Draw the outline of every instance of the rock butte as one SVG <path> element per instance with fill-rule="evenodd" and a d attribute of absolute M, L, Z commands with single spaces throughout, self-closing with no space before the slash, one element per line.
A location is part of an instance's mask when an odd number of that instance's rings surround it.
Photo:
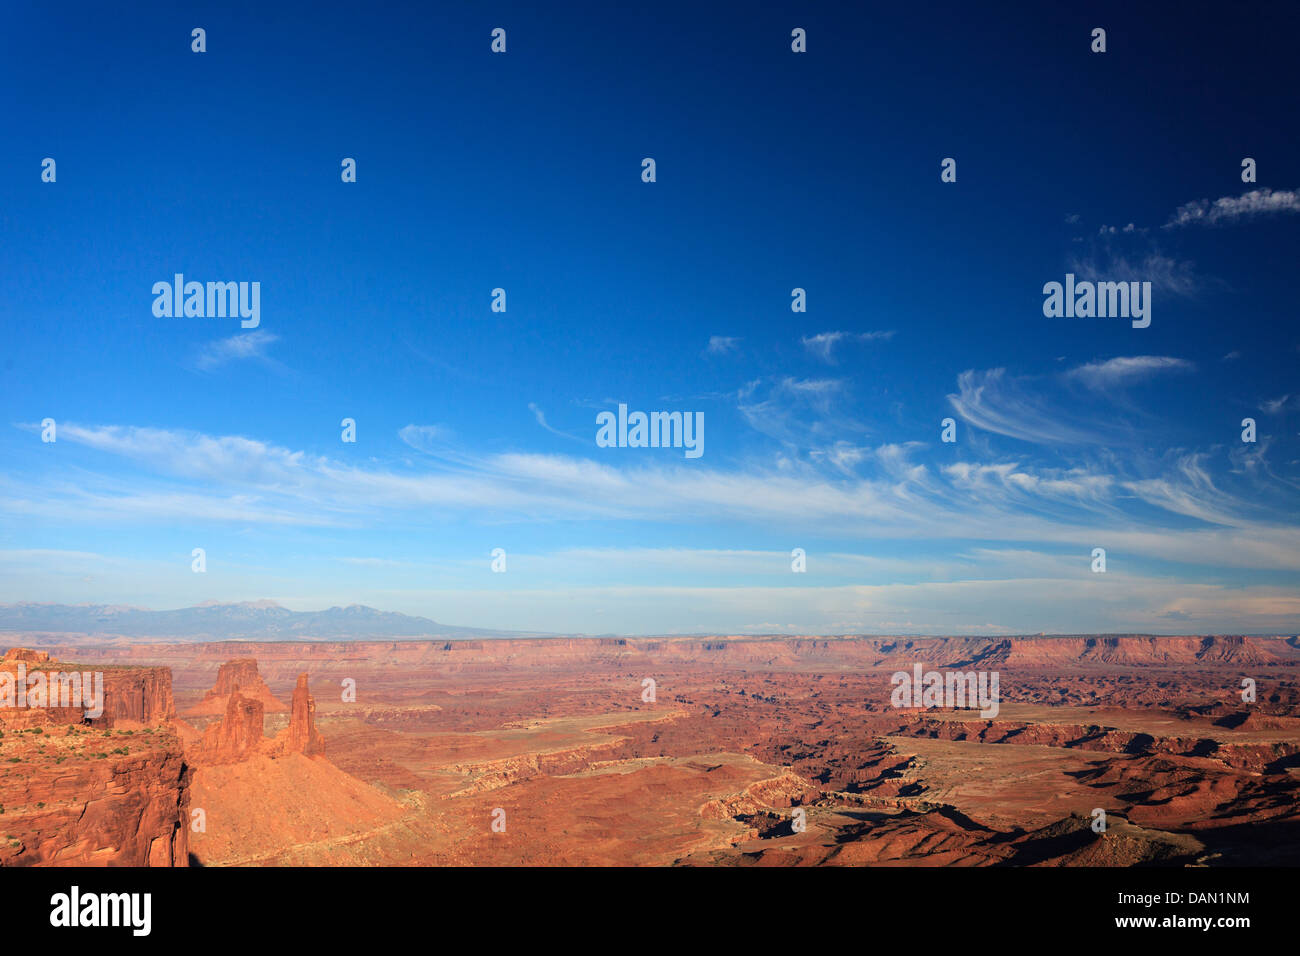
<path fill-rule="evenodd" d="M 53 734 L 16 733 L 28 716 L 4 714 L 0 769 L 1 822 L 10 839 L 0 863 L 183 864 L 190 856 L 206 865 L 348 864 L 973 865 L 1296 864 L 1300 851 L 1300 641 L 1293 637 L 723 638 L 218 643 L 214 644 L 41 643 L 55 659 L 104 661 L 107 710 L 97 725 L 47 723 Z M 965 710 L 891 708 L 889 675 L 917 663 L 936 669 L 999 670 L 1003 703 L 996 718 Z M 191 804 L 207 812 L 204 832 L 185 831 Z M 1242 702 L 1241 678 L 1257 681 L 1258 702 Z M 1097 806 L 1108 812 L 1105 835 L 1089 829 Z M 641 701 L 643 677 L 656 680 L 657 700 Z M 192 724 L 174 718 L 172 674 L 177 696 Z M 507 831 L 492 833 L 491 814 L 505 810 Z M 336 690 L 350 677 L 357 689 L 355 703 Z M 272 713 L 272 687 L 291 700 Z M 803 808 L 806 828 L 793 827 L 794 809 Z"/>
<path fill-rule="evenodd" d="M 205 694 L 203 699 L 183 712 L 184 717 L 205 716 L 222 716 L 226 711 L 229 697 L 237 690 L 247 699 L 255 699 L 261 704 L 264 713 L 282 712 L 287 709 L 283 703 L 275 698 L 258 673 L 257 662 L 254 658 L 242 658 L 225 662 L 219 667 L 215 686 Z"/>

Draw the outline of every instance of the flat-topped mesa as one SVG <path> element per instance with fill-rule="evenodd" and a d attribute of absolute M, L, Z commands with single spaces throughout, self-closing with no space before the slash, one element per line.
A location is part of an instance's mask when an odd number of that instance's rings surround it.
<path fill-rule="evenodd" d="M 216 683 L 213 689 L 208 692 L 206 696 L 228 696 L 241 688 L 245 688 L 245 696 L 252 691 L 264 685 L 259 674 L 256 658 L 241 658 L 228 661 L 219 666 Z"/>
<path fill-rule="evenodd" d="M 0 660 L 0 725 L 24 728 L 43 725 L 89 724 L 103 728 L 119 726 L 159 726 L 169 723 L 175 716 L 170 667 L 113 666 L 65 662 L 52 659 L 49 653 L 25 648 L 10 648 Z"/>
<path fill-rule="evenodd" d="M 275 697 L 259 675 L 256 658 L 240 658 L 228 661 L 219 667 L 215 686 L 207 692 L 202 700 L 184 711 L 186 716 L 224 715 L 230 695 L 238 688 L 245 699 L 258 699 L 266 713 L 285 712 L 288 708 Z"/>
<path fill-rule="evenodd" d="M 38 651 L 26 648 L 16 647 L 8 650 L 3 657 L 3 661 L 21 661 L 29 663 L 44 663 L 50 661 L 50 654 L 45 651 Z"/>
<path fill-rule="evenodd" d="M 325 743 L 314 724 L 315 702 L 308 689 L 308 673 L 299 674 L 293 693 L 289 726 L 281 733 L 280 737 L 287 752 L 298 752 L 308 756 L 325 754 Z"/>

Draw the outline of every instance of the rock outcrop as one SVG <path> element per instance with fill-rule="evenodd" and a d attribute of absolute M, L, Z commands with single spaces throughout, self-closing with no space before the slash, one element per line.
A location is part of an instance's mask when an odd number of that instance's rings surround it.
<path fill-rule="evenodd" d="M 307 673 L 300 673 L 293 693 L 289 724 L 272 739 L 264 739 L 265 708 L 260 698 L 246 696 L 243 687 L 234 685 L 226 700 L 225 710 L 220 721 L 207 727 L 193 751 L 196 761 L 203 766 L 242 762 L 256 756 L 280 757 L 296 753 L 310 757 L 325 754 L 325 742 L 314 724 L 315 703 L 309 691 Z M 237 673 L 222 667 L 222 673 Z M 255 675 L 256 662 L 252 662 Z"/>
<path fill-rule="evenodd" d="M 0 661 L 0 679 L 13 698 L 0 694 L 0 726 L 17 728 L 84 723 L 102 728 L 155 726 L 170 722 L 175 716 L 171 671 L 167 667 L 105 666 L 52 660 L 47 652 L 12 647 Z M 17 687 L 24 679 L 27 683 L 25 706 L 18 706 Z M 40 684 L 42 698 L 32 697 L 32 690 Z M 96 698 L 102 689 L 103 702 Z M 87 711 L 99 713 L 88 717 Z"/>
<path fill-rule="evenodd" d="M 230 696 L 237 691 L 246 699 L 254 699 L 260 702 L 265 713 L 280 713 L 289 709 L 273 695 L 259 674 L 257 661 L 253 658 L 239 658 L 224 663 L 219 667 L 215 686 L 207 692 L 202 700 L 184 712 L 186 716 L 216 716 L 225 714 Z"/>
<path fill-rule="evenodd" d="M 42 773 L 42 756 L 28 749 L 8 775 L 0 778 L 0 799 L 3 803 L 5 841 L 0 844 L 0 865 L 119 866 L 187 866 L 191 770 L 175 737 L 155 736 L 142 749 L 139 738 L 115 737 L 110 743 L 92 731 L 87 733 L 86 749 L 104 747 L 99 753 L 70 757 Z M 19 753 L 7 738 L 2 750 L 5 755 Z"/>
<path fill-rule="evenodd" d="M 26 648 L 17 647 L 7 650 L 2 661 L 22 661 L 28 663 L 43 663 L 50 660 L 50 656 L 49 652 L 43 651 L 37 651 Z"/>
<path fill-rule="evenodd" d="M 96 676 L 91 682 L 102 695 L 103 714 L 88 718 L 89 700 L 65 701 L 52 690 L 35 707 L 30 697 L 19 707 L 16 699 L 0 709 L 0 810 L 5 838 L 0 845 L 0 865 L 188 866 L 189 786 L 192 772 L 171 722 L 174 717 L 170 669 L 157 667 L 107 667 L 51 661 L 48 654 L 15 647 L 0 662 L 0 678 L 8 685 L 60 687 L 59 675 Z"/>
<path fill-rule="evenodd" d="M 246 698 L 237 690 L 229 695 L 226 712 L 221 721 L 208 727 L 204 733 L 199 746 L 200 758 L 204 763 L 213 764 L 237 762 L 259 751 L 263 745 L 264 710 L 261 701 Z"/>
<path fill-rule="evenodd" d="M 171 669 L 162 667 L 135 667 L 131 668 L 107 668 L 103 669 L 105 694 L 104 715 L 93 722 L 108 727 L 117 726 L 127 721 L 146 726 L 170 722 L 175 716 Z"/>

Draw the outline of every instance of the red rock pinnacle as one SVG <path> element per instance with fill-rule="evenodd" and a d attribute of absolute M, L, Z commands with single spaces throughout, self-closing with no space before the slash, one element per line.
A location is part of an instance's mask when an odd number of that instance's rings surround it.
<path fill-rule="evenodd" d="M 324 740 L 316 729 L 314 721 L 315 703 L 308 689 L 308 674 L 304 672 L 299 675 L 292 696 L 290 721 L 286 733 L 286 747 L 289 752 L 300 752 L 308 756 L 325 753 L 325 745 Z"/>

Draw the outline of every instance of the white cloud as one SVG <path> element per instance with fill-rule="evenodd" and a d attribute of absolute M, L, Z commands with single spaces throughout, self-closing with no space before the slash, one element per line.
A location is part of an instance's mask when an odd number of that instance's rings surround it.
<path fill-rule="evenodd" d="M 450 431 L 447 427 L 439 425 L 423 425 L 409 424 L 398 430 L 398 437 L 407 445 L 419 451 L 430 453 L 438 453 L 452 437 Z"/>
<path fill-rule="evenodd" d="M 550 425 L 547 421 L 543 410 L 534 403 L 530 402 L 527 407 L 533 414 L 537 422 L 544 430 L 561 437 L 580 442 L 585 442 L 586 440 L 578 436 L 557 429 Z"/>
<path fill-rule="evenodd" d="M 841 331 L 825 332 L 801 339 L 803 346 L 810 352 L 827 363 L 834 363 L 834 351 L 839 343 L 851 341 L 866 342 L 888 340 L 893 337 L 895 331 L 874 331 L 863 333 L 852 333 Z"/>
<path fill-rule="evenodd" d="M 259 330 L 238 334 L 228 338 L 209 343 L 199 355 L 197 363 L 201 369 L 210 369 L 219 367 L 233 361 L 258 360 L 269 362 L 267 351 L 272 344 L 278 340 L 278 336 L 265 330 Z"/>
<path fill-rule="evenodd" d="M 685 527 L 721 522 L 792 535 L 903 541 L 1020 542 L 1086 551 L 1098 543 L 1135 556 L 1216 567 L 1300 568 L 1300 539 L 1293 525 L 1274 516 L 1255 484 L 1247 495 L 1232 495 L 1210 479 L 1207 456 L 1184 455 L 1167 466 L 1127 474 L 1081 465 L 1051 468 L 981 452 L 981 459 L 953 461 L 936 471 L 913 459 L 919 443 L 886 443 L 869 450 L 861 443 L 827 440 L 816 455 L 775 465 L 712 466 L 663 457 L 482 454 L 452 446 L 438 427 L 409 425 L 400 432 L 407 445 L 434 453 L 396 466 L 371 458 L 362 466 L 246 438 L 122 426 L 89 427 L 61 424 L 59 440 L 125 459 L 136 466 L 131 473 L 97 471 L 103 460 L 63 453 L 54 480 L 0 475 L 0 513 L 51 523 L 92 522 L 164 523 L 195 519 L 244 525 L 291 525 L 413 530 L 427 528 L 449 517 L 486 523 L 606 519 Z M 955 402 L 968 420 L 994 425 L 1035 440 L 1060 439 L 1063 424 L 1028 389 L 1010 386 L 998 369 L 986 374 L 963 372 Z M 795 394 L 836 393 L 825 381 L 783 381 L 777 384 Z"/>
<path fill-rule="evenodd" d="M 1211 225 L 1285 212 L 1300 212 L 1300 191 L 1277 191 L 1264 188 L 1247 192 L 1238 197 L 1223 197 L 1212 201 L 1200 200 L 1180 205 L 1164 228 L 1196 224 Z"/>
<path fill-rule="evenodd" d="M 1122 386 L 1148 378 L 1157 373 L 1167 371 L 1190 371 L 1196 367 L 1189 361 L 1167 356 L 1131 356 L 1084 364 L 1066 373 L 1067 378 L 1079 381 L 1091 389 L 1104 389 Z"/>
<path fill-rule="evenodd" d="M 844 440 L 840 435 L 862 430 L 837 410 L 847 391 L 844 379 L 801 379 L 785 376 L 770 380 L 760 379 L 744 384 L 737 394 L 737 407 L 744 421 L 755 430 L 794 449 L 820 448 L 828 444 Z"/>
<path fill-rule="evenodd" d="M 725 354 L 737 351 L 741 340 L 737 337 L 721 336 L 714 335 L 710 337 L 706 351 L 710 354 Z"/>
<path fill-rule="evenodd" d="M 1089 281 L 1151 282 L 1153 290 L 1166 292 L 1183 297 L 1194 296 L 1200 289 L 1203 283 L 1195 274 L 1191 263 L 1177 260 L 1157 253 L 1151 253 L 1135 264 L 1123 256 L 1109 256 L 1100 264 L 1094 259 L 1072 259 L 1070 269 L 1082 279 Z"/>
<path fill-rule="evenodd" d="M 987 431 L 1028 442 L 1051 445 L 1096 443 L 1102 436 L 1099 428 L 1070 422 L 1064 410 L 1048 406 L 1040 392 L 1027 388 L 1024 382 L 1008 377 L 1004 368 L 997 368 L 986 371 L 966 370 L 958 376 L 958 394 L 949 394 L 948 399 L 955 412 L 970 424 Z"/>

